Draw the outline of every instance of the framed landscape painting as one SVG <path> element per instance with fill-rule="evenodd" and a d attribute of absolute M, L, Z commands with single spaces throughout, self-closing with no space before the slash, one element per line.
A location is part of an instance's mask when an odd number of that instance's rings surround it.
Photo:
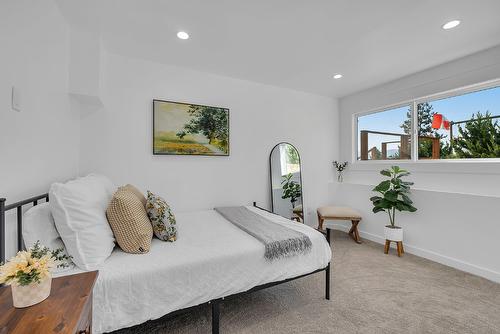
<path fill-rule="evenodd" d="M 153 100 L 153 154 L 158 155 L 194 155 L 229 156 L 229 109 L 225 108 L 158 100 Z"/>

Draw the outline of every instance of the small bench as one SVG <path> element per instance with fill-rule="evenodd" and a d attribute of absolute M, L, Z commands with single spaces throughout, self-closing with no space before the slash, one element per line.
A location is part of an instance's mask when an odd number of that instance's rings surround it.
<path fill-rule="evenodd" d="M 292 209 L 293 213 L 292 220 L 296 220 L 298 222 L 304 222 L 303 209 L 302 205 L 298 205 Z"/>
<path fill-rule="evenodd" d="M 360 214 L 356 211 L 348 207 L 330 206 L 324 206 L 317 209 L 318 221 L 318 229 L 323 231 L 323 224 L 325 220 L 350 220 L 352 224 L 349 234 L 354 241 L 360 245 L 361 241 L 358 230 L 358 225 L 362 218 Z"/>

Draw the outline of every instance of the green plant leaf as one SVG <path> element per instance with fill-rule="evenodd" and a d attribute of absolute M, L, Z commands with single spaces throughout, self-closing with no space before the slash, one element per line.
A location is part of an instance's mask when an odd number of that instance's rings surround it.
<path fill-rule="evenodd" d="M 413 202 L 406 194 L 402 193 L 401 196 L 404 202 L 404 203 L 409 205 L 413 203 Z"/>
<path fill-rule="evenodd" d="M 403 202 L 398 202 L 396 203 L 395 204 L 395 208 L 399 211 L 407 211 L 408 206 Z"/>
<path fill-rule="evenodd" d="M 413 207 L 415 206 L 409 205 L 407 206 L 409 207 L 408 210 L 409 212 L 413 212 L 417 211 L 417 208 Z"/>
<path fill-rule="evenodd" d="M 401 180 L 396 178 L 393 178 L 390 180 L 392 184 L 393 184 L 397 187 L 400 187 L 401 183 Z"/>
<path fill-rule="evenodd" d="M 391 177 L 391 173 L 390 171 L 386 169 L 386 170 L 379 171 L 381 172 L 379 173 L 385 176 Z"/>
<path fill-rule="evenodd" d="M 377 207 L 379 207 L 385 209 L 391 209 L 393 207 L 393 203 L 392 202 L 385 199 L 383 199 L 378 202 Z"/>
<path fill-rule="evenodd" d="M 378 185 L 374 188 L 374 191 L 377 191 L 383 193 L 387 191 L 390 187 L 390 180 L 385 180 L 387 181 L 383 181 Z"/>
<path fill-rule="evenodd" d="M 399 195 L 398 191 L 394 190 L 388 190 L 384 195 L 384 199 L 385 199 L 391 202 L 394 202 L 398 200 L 398 195 Z"/>

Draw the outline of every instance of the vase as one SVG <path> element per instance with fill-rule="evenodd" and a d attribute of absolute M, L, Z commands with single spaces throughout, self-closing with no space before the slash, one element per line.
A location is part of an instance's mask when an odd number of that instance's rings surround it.
<path fill-rule="evenodd" d="M 396 226 L 392 227 L 391 225 L 386 225 L 384 229 L 384 233 L 386 241 L 387 240 L 394 241 L 396 242 L 403 241 L 403 229 L 400 227 Z"/>
<path fill-rule="evenodd" d="M 338 176 L 337 178 L 338 182 L 343 182 L 343 172 L 338 171 L 340 172 L 338 172 Z"/>
<path fill-rule="evenodd" d="M 35 282 L 28 285 L 11 284 L 12 291 L 13 305 L 16 308 L 22 308 L 31 306 L 39 303 L 46 299 L 50 295 L 52 278 L 50 276 L 40 282 Z"/>

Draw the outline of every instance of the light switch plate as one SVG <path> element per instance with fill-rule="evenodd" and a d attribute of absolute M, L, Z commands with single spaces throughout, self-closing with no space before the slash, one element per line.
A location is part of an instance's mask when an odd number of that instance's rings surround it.
<path fill-rule="evenodd" d="M 14 86 L 12 86 L 12 105 L 12 109 L 19 112 L 21 111 L 21 107 L 20 94 L 19 90 Z"/>

